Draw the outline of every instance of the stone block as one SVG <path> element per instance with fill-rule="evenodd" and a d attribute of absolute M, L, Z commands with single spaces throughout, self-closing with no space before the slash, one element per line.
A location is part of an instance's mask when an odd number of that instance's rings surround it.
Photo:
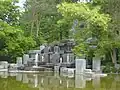
<path fill-rule="evenodd" d="M 22 57 L 17 57 L 17 63 L 16 63 L 18 67 L 22 66 Z"/>
<path fill-rule="evenodd" d="M 95 58 L 97 57 L 93 58 L 93 62 L 92 67 L 93 71 L 97 72 L 101 70 L 100 68 L 101 64 L 101 62 L 100 58 Z"/>
<path fill-rule="evenodd" d="M 28 54 L 24 54 L 23 57 L 23 64 L 27 64 L 27 63 L 29 60 L 29 55 Z"/>
<path fill-rule="evenodd" d="M 86 68 L 86 60 L 84 59 L 76 59 L 75 63 L 76 65 L 76 74 L 83 74 L 83 73 Z"/>

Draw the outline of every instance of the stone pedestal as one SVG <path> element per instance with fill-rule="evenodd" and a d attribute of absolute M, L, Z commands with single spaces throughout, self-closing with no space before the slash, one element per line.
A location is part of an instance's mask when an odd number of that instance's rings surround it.
<path fill-rule="evenodd" d="M 66 63 L 67 61 L 67 54 L 63 54 L 63 63 Z"/>
<path fill-rule="evenodd" d="M 48 55 L 49 51 L 49 47 L 45 47 L 44 49 L 44 53 L 47 53 Z"/>
<path fill-rule="evenodd" d="M 39 60 L 40 62 L 44 62 L 45 61 L 44 58 L 44 54 L 39 54 Z"/>
<path fill-rule="evenodd" d="M 0 69 L 8 69 L 8 62 L 6 61 L 1 61 L 0 64 Z"/>
<path fill-rule="evenodd" d="M 18 67 L 22 66 L 22 57 L 17 57 L 17 65 Z"/>
<path fill-rule="evenodd" d="M 35 54 L 33 52 L 31 55 L 30 53 L 30 58 L 35 59 Z"/>
<path fill-rule="evenodd" d="M 68 53 L 67 56 L 67 63 L 70 63 L 70 57 Z"/>
<path fill-rule="evenodd" d="M 93 71 L 98 72 L 100 71 L 101 61 L 99 57 L 95 57 L 94 56 L 93 61 L 92 67 Z"/>
<path fill-rule="evenodd" d="M 58 46 L 55 46 L 54 48 L 54 52 L 57 53 L 59 53 L 60 50 Z"/>
<path fill-rule="evenodd" d="M 36 53 L 35 56 L 35 66 L 38 66 L 38 53 Z"/>
<path fill-rule="evenodd" d="M 58 53 L 54 53 L 56 54 L 53 54 L 52 59 L 51 59 L 53 64 L 59 63 L 59 61 L 60 55 Z"/>
<path fill-rule="evenodd" d="M 76 74 L 83 74 L 83 73 L 86 68 L 86 60 L 84 59 L 76 59 L 75 63 L 76 61 L 75 65 L 76 63 Z"/>
<path fill-rule="evenodd" d="M 49 59 L 49 56 L 46 52 L 44 55 L 44 61 L 48 63 Z"/>
<path fill-rule="evenodd" d="M 27 64 L 27 63 L 29 60 L 29 55 L 28 54 L 24 54 L 23 57 L 23 64 Z"/>
<path fill-rule="evenodd" d="M 88 77 L 92 77 L 93 75 L 93 73 L 91 69 L 85 69 L 84 72 L 84 76 Z"/>

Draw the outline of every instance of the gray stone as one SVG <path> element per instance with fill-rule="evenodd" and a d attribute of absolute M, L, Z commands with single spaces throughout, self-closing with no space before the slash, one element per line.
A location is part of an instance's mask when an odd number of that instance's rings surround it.
<path fill-rule="evenodd" d="M 24 54 L 23 57 L 23 64 L 27 64 L 27 63 L 29 60 L 29 55 L 28 54 Z"/>
<path fill-rule="evenodd" d="M 68 74 L 74 74 L 75 70 L 74 68 L 68 68 Z"/>
<path fill-rule="evenodd" d="M 67 63 L 70 63 L 70 56 L 71 55 L 67 54 Z"/>
<path fill-rule="evenodd" d="M 50 63 L 52 63 L 53 59 L 52 61 L 53 57 L 53 54 L 50 54 Z"/>
<path fill-rule="evenodd" d="M 56 53 L 57 54 L 53 54 L 52 59 L 51 59 L 53 64 L 59 63 L 59 61 L 60 55 Z"/>
<path fill-rule="evenodd" d="M 63 54 L 63 62 L 67 62 L 67 54 Z"/>
<path fill-rule="evenodd" d="M 95 57 L 94 56 L 93 61 L 92 67 L 93 71 L 97 72 L 100 71 L 101 61 L 99 57 Z"/>
<path fill-rule="evenodd" d="M 38 53 L 36 53 L 35 56 L 35 66 L 38 66 Z"/>
<path fill-rule="evenodd" d="M 17 57 L 17 65 L 18 67 L 22 66 L 22 57 Z"/>
<path fill-rule="evenodd" d="M 30 50 L 29 52 L 30 54 L 41 53 L 41 51 L 39 50 Z"/>
<path fill-rule="evenodd" d="M 0 61 L 0 69 L 8 69 L 8 62 L 6 61 Z"/>
<path fill-rule="evenodd" d="M 74 61 L 74 54 L 63 54 L 63 62 L 69 63 Z"/>
<path fill-rule="evenodd" d="M 74 54 L 69 54 L 70 56 L 70 60 L 68 61 L 73 62 L 74 60 Z"/>
<path fill-rule="evenodd" d="M 18 68 L 17 64 L 11 63 L 9 65 L 9 70 L 17 70 L 17 66 Z"/>
<path fill-rule="evenodd" d="M 40 54 L 39 57 L 40 62 L 44 62 L 45 61 L 44 54 Z"/>
<path fill-rule="evenodd" d="M 76 59 L 75 63 L 76 65 L 76 74 L 83 74 L 85 69 L 86 69 L 86 60 L 84 59 Z"/>
<path fill-rule="evenodd" d="M 57 53 L 59 53 L 60 49 L 58 46 L 55 46 L 54 48 L 54 52 Z"/>
<path fill-rule="evenodd" d="M 69 54 L 68 52 L 67 57 L 67 63 L 70 63 L 74 61 L 74 54 L 69 53 L 71 54 Z"/>
<path fill-rule="evenodd" d="M 44 62 L 47 62 L 48 64 L 49 57 L 48 59 L 48 54 L 46 52 L 44 55 Z"/>
<path fill-rule="evenodd" d="M 85 69 L 84 72 L 84 76 L 88 77 L 92 77 L 93 75 L 93 73 L 91 69 Z"/>
<path fill-rule="evenodd" d="M 49 53 L 49 47 L 45 47 L 44 49 L 44 53 Z"/>
<path fill-rule="evenodd" d="M 31 53 L 33 54 L 30 54 L 30 58 L 35 59 L 35 53 Z"/>

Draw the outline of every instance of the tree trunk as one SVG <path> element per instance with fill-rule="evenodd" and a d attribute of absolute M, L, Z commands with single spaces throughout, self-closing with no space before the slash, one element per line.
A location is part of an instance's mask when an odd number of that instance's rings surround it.
<path fill-rule="evenodd" d="M 35 9 L 33 5 L 32 11 L 32 15 L 31 28 L 31 37 L 32 35 L 33 30 L 34 26 L 34 24 L 35 18 L 34 20 L 35 16 Z"/>
<path fill-rule="evenodd" d="M 116 58 L 117 60 L 116 56 L 116 52 L 115 48 L 114 48 L 111 53 L 112 62 L 115 64 L 116 64 Z"/>
<path fill-rule="evenodd" d="M 31 29 L 30 34 L 32 37 L 33 26 L 34 26 L 34 22 L 32 20 L 31 25 Z"/>
<path fill-rule="evenodd" d="M 38 16 L 37 14 L 37 19 L 36 24 L 37 28 L 36 33 L 36 37 L 38 37 L 39 27 L 39 21 Z"/>

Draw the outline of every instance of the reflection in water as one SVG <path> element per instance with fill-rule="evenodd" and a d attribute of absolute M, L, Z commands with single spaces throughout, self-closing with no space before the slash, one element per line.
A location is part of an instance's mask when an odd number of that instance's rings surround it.
<path fill-rule="evenodd" d="M 6 72 L 0 72 L 1 79 L 2 78 L 7 78 L 8 77 L 8 73 Z"/>
<path fill-rule="evenodd" d="M 38 75 L 36 73 L 34 76 L 35 80 L 34 78 L 34 86 L 37 87 L 38 85 Z"/>
<path fill-rule="evenodd" d="M 22 81 L 22 73 L 18 73 L 16 76 L 16 80 L 18 81 Z"/>
<path fill-rule="evenodd" d="M 82 75 L 76 75 L 75 78 L 75 87 L 78 88 L 85 88 L 86 84 L 86 81 L 84 76 Z"/>
<path fill-rule="evenodd" d="M 8 73 L 8 75 L 12 77 L 17 75 L 17 73 Z"/>
<path fill-rule="evenodd" d="M 91 83 L 93 83 L 93 87 L 98 88 L 100 87 L 100 76 L 96 76 L 93 78 L 93 82 Z"/>
<path fill-rule="evenodd" d="M 22 79 L 23 83 L 28 83 L 28 79 L 27 74 L 23 74 L 23 78 Z"/>
<path fill-rule="evenodd" d="M 62 73 L 64 74 L 59 75 L 58 73 L 54 73 L 54 74 L 49 72 L 49 74 L 44 72 L 44 73 L 37 74 L 33 74 L 17 73 L 18 74 L 14 73 L 0 72 L 1 79 L 2 78 L 7 78 L 9 74 L 11 76 L 16 76 L 16 81 L 18 81 L 24 83 L 22 84 L 27 83 L 29 87 L 34 88 L 39 88 L 39 90 L 57 90 L 55 89 L 60 90 L 77 90 L 77 88 L 82 88 L 82 90 L 89 90 L 98 89 L 102 88 L 102 90 L 104 90 L 103 88 L 107 89 L 108 87 L 108 89 L 112 88 L 116 89 L 114 88 L 120 88 L 120 75 L 117 75 L 113 77 L 112 75 L 110 78 L 110 76 L 102 78 L 98 77 L 100 76 L 96 76 L 93 78 L 88 77 L 81 75 L 75 75 L 75 79 L 72 75 L 67 74 L 69 75 Z"/>

